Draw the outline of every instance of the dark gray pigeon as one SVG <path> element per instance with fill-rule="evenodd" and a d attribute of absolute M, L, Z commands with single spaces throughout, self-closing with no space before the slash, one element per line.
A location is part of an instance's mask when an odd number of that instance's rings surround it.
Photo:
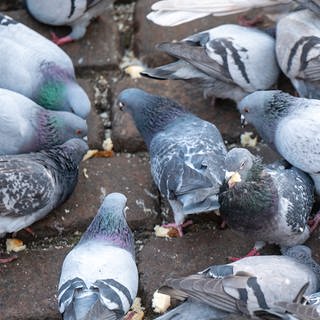
<path fill-rule="evenodd" d="M 303 302 L 287 302 L 279 301 L 281 302 L 276 302 L 275 305 L 281 307 L 286 311 L 295 316 L 299 319 L 304 320 L 319 320 L 320 318 L 320 292 L 318 292 L 302 298 Z"/>
<path fill-rule="evenodd" d="M 64 260 L 60 277 L 58 297 L 60 311 L 63 315 L 63 320 L 94 320 L 103 319 L 110 320 L 123 319 L 124 314 L 128 311 L 136 296 L 138 287 L 138 271 L 135 263 L 134 240 L 133 235 L 125 219 L 125 210 L 127 198 L 123 194 L 113 193 L 106 196 L 96 216 L 81 238 L 79 242 L 69 253 Z"/>
<path fill-rule="evenodd" d="M 112 7 L 114 0 L 44 0 L 40 1 L 36 0 L 26 0 L 27 11 L 37 20 L 43 23 L 56 26 L 68 25 L 72 28 L 72 32 L 65 37 L 59 38 L 52 32 L 53 40 L 56 44 L 61 45 L 81 38 L 85 35 L 87 27 L 92 19 L 98 16 L 108 9 Z"/>
<path fill-rule="evenodd" d="M 238 108 L 245 120 L 254 125 L 262 139 L 277 151 L 292 165 L 310 174 L 314 181 L 317 193 L 320 194 L 320 156 L 319 152 L 320 146 L 320 133 L 319 129 L 320 123 L 320 101 L 315 99 L 298 98 L 279 91 L 258 91 L 247 96 L 238 104 Z"/>
<path fill-rule="evenodd" d="M 73 64 L 68 55 L 56 45 L 47 39 L 31 29 L 7 16 L 0 14 L 0 55 L 5 58 L 0 60 L 0 87 L 20 93 L 33 100 L 40 105 L 48 109 L 66 111 L 74 113 L 83 118 L 86 118 L 90 110 L 90 102 L 86 93 L 79 85 L 76 81 Z"/>
<path fill-rule="evenodd" d="M 301 97 L 320 99 L 320 18 L 319 20 L 320 6 L 318 14 L 312 12 L 308 10 L 304 10 L 291 13 L 280 20 L 277 25 L 276 32 L 276 51 L 277 57 L 280 67 L 285 75 L 290 79 L 293 85 Z"/>
<path fill-rule="evenodd" d="M 266 33 L 257 29 L 229 24 L 225 24 L 203 32 L 195 34 L 181 41 L 169 43 L 163 43 L 158 45 L 158 49 L 165 52 L 174 57 L 179 59 L 175 62 L 152 69 L 147 69 L 140 73 L 144 76 L 162 80 L 166 79 L 185 80 L 203 88 L 205 96 L 214 96 L 220 98 L 230 98 L 237 102 L 248 94 L 257 90 L 264 90 L 273 86 L 277 81 L 280 70 L 276 61 L 275 48 L 275 39 Z"/>
<path fill-rule="evenodd" d="M 196 2 L 192 0 L 162 0 L 154 3 L 151 8 L 153 11 L 147 15 L 148 19 L 159 25 L 166 26 L 174 26 L 210 15 L 217 16 L 223 16 L 241 13 L 245 13 L 252 9 L 260 9 L 262 13 L 266 15 L 273 20 L 277 20 L 277 19 L 296 7 L 294 1 L 290 0 L 228 0 L 202 0 Z M 309 0 L 299 0 L 305 2 Z"/>
<path fill-rule="evenodd" d="M 148 147 L 151 160 L 151 172 L 155 182 L 162 194 L 168 199 L 173 211 L 176 225 L 180 231 L 186 215 L 218 209 L 218 192 L 224 178 L 224 171 L 223 167 L 226 150 L 221 134 L 214 125 L 197 117 L 189 112 L 172 100 L 164 97 L 149 94 L 139 89 L 130 88 L 121 92 L 118 98 L 120 108 L 127 110 L 132 116 L 137 127 Z"/>
<path fill-rule="evenodd" d="M 251 254 L 262 247 L 264 243 L 273 243 L 283 246 L 292 246 L 303 243 L 309 238 L 310 232 L 308 221 L 313 205 L 314 195 L 314 185 L 309 176 L 300 170 L 294 167 L 287 169 L 280 165 L 264 166 L 261 158 L 253 155 L 246 149 L 240 148 L 234 148 L 227 153 L 225 162 L 226 182 L 221 189 L 219 197 L 221 216 L 232 229 L 258 242 Z"/>
<path fill-rule="evenodd" d="M 0 156 L 0 237 L 2 237 L 7 233 L 16 232 L 31 225 L 35 222 L 43 218 L 67 199 L 71 194 L 76 186 L 78 174 L 78 166 L 84 154 L 88 149 L 87 143 L 80 139 L 71 139 L 62 145 L 54 147 L 46 151 L 42 151 L 35 153 L 23 154 L 11 156 L 11 155 Z"/>
<path fill-rule="evenodd" d="M 81 138 L 87 134 L 87 125 L 85 120 L 74 114 L 68 112 L 47 110 L 37 104 L 31 100 L 22 95 L 12 91 L 4 89 L 0 89 L 0 133 L 1 137 L 0 144 L 0 154 L 15 154 L 39 151 L 43 149 L 47 149 L 63 143 L 72 138 Z"/>
<path fill-rule="evenodd" d="M 282 308 L 274 304 L 279 301 L 292 302 L 300 292 L 308 284 L 306 295 L 316 292 L 320 284 L 320 266 L 311 258 L 311 250 L 307 247 L 299 245 L 285 250 L 284 255 L 280 256 L 273 255 L 267 256 L 248 257 L 232 263 L 223 265 L 214 265 L 199 273 L 185 277 L 169 279 L 165 281 L 165 285 L 159 291 L 181 301 L 185 301 L 186 308 L 179 306 L 180 312 L 177 316 L 174 309 L 156 320 L 170 320 L 176 319 L 183 320 L 192 319 L 189 312 L 190 306 L 196 302 L 199 306 L 204 305 L 204 311 L 207 315 L 206 319 L 224 319 L 225 315 L 217 313 L 219 309 L 227 314 L 246 315 L 255 319 L 264 314 L 273 314 L 282 319 L 289 319 L 284 313 Z M 213 315 L 216 311 L 217 316 Z"/>

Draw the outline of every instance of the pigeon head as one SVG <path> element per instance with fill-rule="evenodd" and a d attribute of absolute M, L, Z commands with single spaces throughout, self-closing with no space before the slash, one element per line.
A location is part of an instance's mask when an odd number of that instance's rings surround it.
<path fill-rule="evenodd" d="M 134 256 L 134 244 L 133 235 L 125 219 L 127 206 L 126 208 L 127 197 L 120 193 L 111 193 L 105 197 L 102 204 L 99 209 L 97 214 L 88 228 L 82 237 L 79 243 L 90 240 L 103 241 L 127 250 Z"/>
<path fill-rule="evenodd" d="M 248 179 L 252 179 L 256 175 L 260 173 L 262 169 L 261 159 L 251 154 L 247 149 L 241 148 L 234 148 L 227 153 L 225 160 L 226 179 L 230 188 L 231 188 L 238 183 L 244 182 Z"/>
<path fill-rule="evenodd" d="M 57 145 L 61 144 L 70 139 L 75 138 L 81 138 L 87 135 L 87 125 L 86 120 L 81 118 L 76 115 L 69 112 L 57 111 L 52 111 L 43 109 L 39 112 L 39 116 L 38 120 L 40 123 L 39 137 L 41 145 L 49 145 L 47 146 Z"/>
<path fill-rule="evenodd" d="M 284 255 L 291 257 L 295 259 L 299 262 L 308 266 L 317 274 L 319 282 L 319 286 L 320 284 L 320 266 L 312 257 L 312 253 L 310 248 L 304 245 L 296 245 L 298 246 L 290 247 L 282 247 L 280 252 Z"/>
<path fill-rule="evenodd" d="M 61 151 L 69 162 L 77 165 L 78 166 L 81 161 L 82 160 L 84 155 L 88 150 L 89 149 L 87 144 L 84 140 L 76 138 L 72 138 L 60 146 L 59 146 Z"/>
<path fill-rule="evenodd" d="M 89 114 L 91 106 L 89 98 L 85 92 L 75 81 L 73 71 L 72 72 L 62 69 L 53 63 L 43 63 L 40 68 L 43 75 L 43 79 L 38 89 L 34 99 L 37 103 L 47 109 L 59 111 L 67 111 L 75 114 L 85 119 Z"/>
<path fill-rule="evenodd" d="M 278 124 L 283 116 L 287 115 L 291 106 L 291 102 L 294 97 L 279 90 L 272 90 L 268 91 L 257 91 L 248 95 L 240 101 L 237 107 L 242 116 L 244 117 L 247 122 L 253 124 L 262 138 L 269 144 L 273 144 L 275 132 Z"/>
<path fill-rule="evenodd" d="M 168 125 L 181 116 L 188 114 L 190 114 L 174 101 L 167 98 L 150 94 L 140 89 L 132 88 L 121 91 L 118 97 L 118 102 L 119 108 L 130 113 L 134 120 L 136 126 L 146 143 L 148 147 L 154 135 L 163 130 Z"/>

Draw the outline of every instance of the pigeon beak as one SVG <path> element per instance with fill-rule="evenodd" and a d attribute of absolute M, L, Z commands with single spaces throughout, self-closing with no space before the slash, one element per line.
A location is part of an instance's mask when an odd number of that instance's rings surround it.
<path fill-rule="evenodd" d="M 124 215 L 126 219 L 126 213 L 129 208 L 127 205 L 124 209 Z"/>
<path fill-rule="evenodd" d="M 244 115 L 242 113 L 240 119 L 241 123 L 241 127 L 243 128 L 248 124 L 246 120 Z"/>
<path fill-rule="evenodd" d="M 234 187 L 236 183 L 241 182 L 241 177 L 239 173 L 237 172 L 232 172 L 226 171 L 225 177 L 227 181 L 229 188 L 230 188 Z"/>

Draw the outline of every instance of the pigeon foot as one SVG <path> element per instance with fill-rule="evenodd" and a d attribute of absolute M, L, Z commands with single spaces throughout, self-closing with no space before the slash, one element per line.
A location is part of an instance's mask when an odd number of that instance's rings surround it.
<path fill-rule="evenodd" d="M 73 39 L 69 36 L 67 36 L 59 38 L 54 32 L 50 32 L 52 39 L 53 42 L 59 46 L 67 43 L 73 42 Z"/>
<path fill-rule="evenodd" d="M 229 260 L 233 262 L 240 260 L 246 257 L 257 256 L 261 255 L 259 251 L 265 246 L 265 242 L 263 241 L 257 241 L 252 249 L 244 256 L 239 258 L 237 257 L 228 257 Z"/>
<path fill-rule="evenodd" d="M 310 233 L 314 232 L 316 228 L 317 228 L 320 223 L 320 211 L 311 219 L 309 219 L 308 224 L 310 228 Z"/>
<path fill-rule="evenodd" d="M 246 18 L 244 15 L 240 15 L 238 18 L 238 24 L 242 26 L 249 27 L 253 27 L 260 23 L 262 23 L 264 21 L 262 16 L 259 15 L 251 19 Z"/>
<path fill-rule="evenodd" d="M 4 264 L 9 263 L 17 259 L 18 257 L 14 255 L 15 256 L 13 256 L 6 258 L 0 258 L 0 264 Z"/>
<path fill-rule="evenodd" d="M 193 224 L 192 220 L 188 220 L 182 224 L 178 225 L 176 223 L 172 223 L 161 225 L 165 228 L 175 228 L 178 232 L 180 237 L 184 236 L 183 235 L 183 228 L 184 228 L 192 224 Z"/>

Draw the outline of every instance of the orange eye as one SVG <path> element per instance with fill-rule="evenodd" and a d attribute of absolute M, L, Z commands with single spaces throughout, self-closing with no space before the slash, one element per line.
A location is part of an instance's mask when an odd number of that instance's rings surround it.
<path fill-rule="evenodd" d="M 247 107 L 242 110 L 246 113 L 249 113 L 249 109 Z"/>
<path fill-rule="evenodd" d="M 77 129 L 76 132 L 77 135 L 79 135 L 83 132 L 79 129 Z"/>

